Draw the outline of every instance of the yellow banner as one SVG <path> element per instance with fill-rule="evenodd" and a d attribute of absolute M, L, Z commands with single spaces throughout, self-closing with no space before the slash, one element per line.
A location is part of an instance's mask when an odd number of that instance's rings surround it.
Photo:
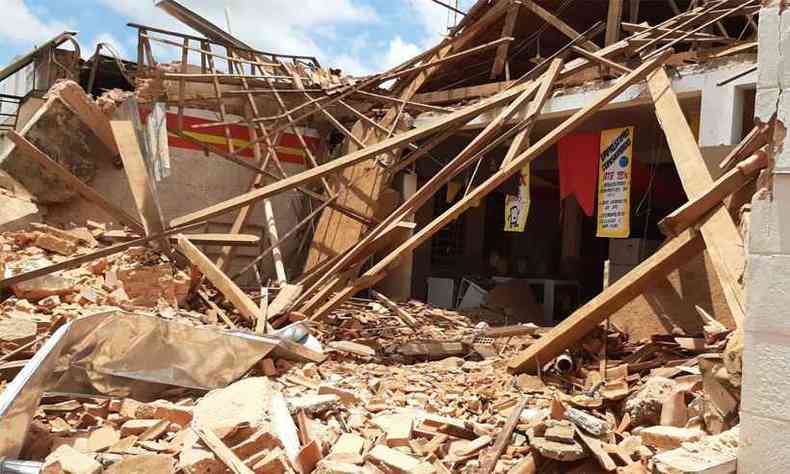
<path fill-rule="evenodd" d="M 523 232 L 525 229 L 531 203 L 530 194 L 530 166 L 528 163 L 521 171 L 521 180 L 519 186 L 519 196 L 506 195 L 505 206 L 505 220 L 504 231 L 509 232 Z"/>
<path fill-rule="evenodd" d="M 633 155 L 634 127 L 625 127 L 616 129 L 604 130 L 601 135 L 601 143 L 599 161 L 597 230 L 597 237 L 620 238 L 627 238 L 630 234 L 630 208 L 631 172 Z"/>

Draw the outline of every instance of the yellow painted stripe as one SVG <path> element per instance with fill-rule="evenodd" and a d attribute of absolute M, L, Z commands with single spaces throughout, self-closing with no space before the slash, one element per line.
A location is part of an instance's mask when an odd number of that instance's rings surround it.
<path fill-rule="evenodd" d="M 211 134 L 184 131 L 183 134 L 203 143 L 206 143 L 216 145 L 226 145 L 227 142 L 224 137 Z M 283 146 L 274 147 L 278 153 L 302 157 L 307 156 L 303 149 Z M 231 139 L 231 140 L 235 148 L 240 148 L 248 144 L 249 141 L 241 139 Z M 177 137 L 174 133 L 170 135 Z"/>

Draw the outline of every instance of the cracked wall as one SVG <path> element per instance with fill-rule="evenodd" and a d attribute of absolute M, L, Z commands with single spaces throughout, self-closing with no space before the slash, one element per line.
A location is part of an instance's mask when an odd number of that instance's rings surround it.
<path fill-rule="evenodd" d="M 790 148 L 785 124 L 790 123 L 790 8 L 778 0 L 765 0 L 760 14 L 759 49 L 759 74 L 755 113 L 757 122 L 773 126 L 773 142 L 768 151 L 773 160 L 773 169 L 765 170 L 758 183 L 760 187 L 752 202 L 752 221 L 748 247 L 747 290 L 747 312 L 745 324 L 744 378 L 741 412 L 741 446 L 739 456 L 739 473 L 785 473 L 790 463 L 790 413 L 783 409 L 790 391 L 790 302 Z"/>

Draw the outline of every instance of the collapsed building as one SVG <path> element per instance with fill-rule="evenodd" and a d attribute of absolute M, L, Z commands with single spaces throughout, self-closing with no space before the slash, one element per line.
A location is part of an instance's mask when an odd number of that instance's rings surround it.
<path fill-rule="evenodd" d="M 743 0 L 640 2 L 478 0 L 438 45 L 389 70 L 369 77 L 351 77 L 312 58 L 259 51 L 174 0 L 160 0 L 156 5 L 195 31 L 193 35 L 130 22 L 138 37 L 137 58 L 121 58 L 105 44 L 84 61 L 75 32 L 65 32 L 0 70 L 3 128 L 0 149 L 0 289 L 4 292 L 0 325 L 0 458 L 46 472 L 627 472 L 784 472 L 784 451 L 764 433 L 788 423 L 770 408 L 784 379 L 784 243 L 782 3 Z"/>

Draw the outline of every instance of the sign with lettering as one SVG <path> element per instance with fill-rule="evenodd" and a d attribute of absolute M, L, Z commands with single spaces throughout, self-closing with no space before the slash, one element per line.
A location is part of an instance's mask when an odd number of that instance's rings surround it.
<path fill-rule="evenodd" d="M 505 220 L 504 231 L 509 232 L 522 232 L 525 230 L 531 202 L 530 195 L 530 172 L 529 163 L 522 168 L 519 186 L 519 192 L 518 196 L 506 195 L 505 206 Z"/>
<path fill-rule="evenodd" d="M 630 233 L 630 206 L 631 174 L 633 154 L 634 126 L 616 129 L 604 130 L 601 134 L 601 150 L 599 159 L 597 233 L 597 237 L 618 238 L 627 238 Z"/>

